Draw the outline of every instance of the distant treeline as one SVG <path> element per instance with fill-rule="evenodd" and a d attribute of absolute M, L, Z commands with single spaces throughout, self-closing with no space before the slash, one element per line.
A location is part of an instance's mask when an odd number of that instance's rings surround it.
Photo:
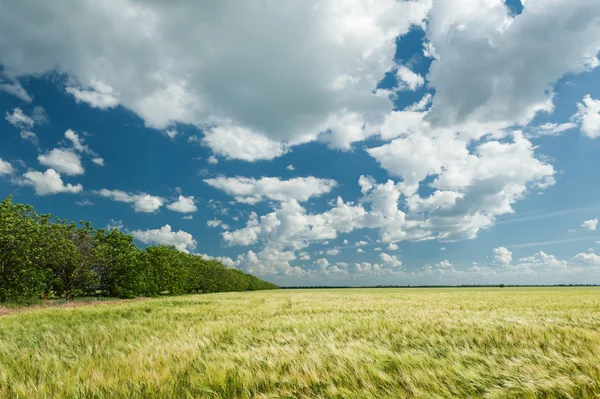
<path fill-rule="evenodd" d="M 172 295 L 199 292 L 218 292 L 275 289 L 277 286 L 236 269 L 228 268 L 216 260 L 208 260 L 196 255 L 182 253 L 173 247 L 161 245 L 141 249 L 136 246 L 132 236 L 117 230 L 95 229 L 87 222 L 74 223 L 55 218 L 48 214 L 39 215 L 31 205 L 17 204 L 9 196 L 0 203 L 0 302 L 31 303 L 43 298 L 61 298 L 72 299 L 76 297 L 93 296 L 128 298 L 166 294 Z"/>
<path fill-rule="evenodd" d="M 290 286 L 278 287 L 281 289 L 331 289 L 370 288 L 493 288 L 516 287 L 596 287 L 600 285 L 596 284 L 565 284 L 543 285 L 529 285 L 525 284 L 521 285 L 499 284 L 491 285 L 388 285 L 354 286 Z"/>

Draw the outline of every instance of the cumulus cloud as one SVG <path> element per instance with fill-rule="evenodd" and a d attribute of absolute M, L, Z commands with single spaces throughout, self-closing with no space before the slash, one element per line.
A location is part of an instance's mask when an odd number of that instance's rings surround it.
<path fill-rule="evenodd" d="M 340 250 L 337 248 L 332 248 L 325 251 L 326 255 L 331 256 L 336 256 L 340 254 Z"/>
<path fill-rule="evenodd" d="M 194 197 L 192 196 L 187 197 L 180 195 L 177 201 L 167 205 L 167 208 L 170 210 L 181 213 L 192 213 L 197 211 L 197 208 L 194 202 Z"/>
<path fill-rule="evenodd" d="M 9 78 L 40 74 L 56 68 L 72 77 L 67 90 L 78 100 L 100 108 L 108 108 L 120 104 L 138 114 L 148 126 L 164 129 L 175 121 L 209 127 L 206 144 L 224 156 L 240 159 L 266 159 L 286 150 L 270 146 L 263 156 L 253 147 L 271 143 L 293 144 L 315 140 L 319 135 L 332 127 L 327 124 L 351 112 L 366 124 L 392 109 L 392 100 L 372 94 L 386 72 L 393 70 L 396 38 L 408 32 L 413 25 L 422 25 L 430 6 L 430 1 L 363 0 L 323 1 L 294 0 L 285 4 L 272 0 L 265 3 L 221 4 L 214 6 L 191 1 L 172 3 L 145 3 L 123 0 L 113 3 L 86 3 L 50 5 L 40 0 L 31 8 L 14 2 L 6 6 L 0 18 L 0 37 L 12 37 L 2 42 L 0 60 Z M 231 125 L 254 133 L 245 148 L 222 144 L 232 139 Z M 39 14 L 47 16 L 42 20 L 35 16 Z M 226 127 L 216 131 L 210 127 Z"/>
<path fill-rule="evenodd" d="M 399 89 L 405 89 L 413 91 L 424 85 L 424 78 L 420 75 L 412 71 L 411 69 L 404 65 L 399 65 L 395 75 L 400 83 Z"/>
<path fill-rule="evenodd" d="M 237 126 L 218 126 L 205 131 L 205 135 L 201 142 L 204 145 L 208 147 L 215 153 L 229 159 L 237 159 L 251 162 L 261 160 L 269 160 L 281 156 L 289 151 L 288 146 L 284 144 L 252 131 L 246 128 Z"/>
<path fill-rule="evenodd" d="M 53 169 L 49 169 L 44 172 L 34 171 L 25 172 L 21 184 L 34 187 L 35 193 L 41 196 L 62 193 L 80 193 L 83 189 L 81 184 L 74 185 L 70 184 L 65 185 L 59 173 Z"/>
<path fill-rule="evenodd" d="M 535 147 L 518 131 L 513 133 L 512 142 L 488 141 L 477 145 L 473 151 L 469 150 L 468 143 L 449 133 L 439 132 L 437 136 L 430 136 L 423 132 L 396 139 L 387 144 L 366 150 L 391 174 L 398 176 L 403 180 L 394 187 L 389 187 L 390 192 L 397 191 L 406 197 L 408 212 L 428 215 L 430 228 L 439 232 L 438 238 L 448 240 L 475 237 L 480 229 L 490 227 L 497 216 L 513 212 L 512 205 L 526 194 L 529 188 L 544 188 L 554 184 L 554 170 L 551 165 L 536 158 L 534 154 Z M 424 199 L 417 192 L 424 179 L 434 176 L 433 182 L 428 185 L 436 191 Z"/>
<path fill-rule="evenodd" d="M 170 225 L 167 224 L 159 229 L 139 230 L 131 231 L 131 234 L 139 241 L 146 244 L 158 244 L 171 245 L 178 249 L 179 251 L 187 253 L 194 250 L 196 247 L 197 242 L 194 240 L 192 235 L 182 230 L 173 231 Z"/>
<path fill-rule="evenodd" d="M 15 170 L 11 163 L 0 158 L 0 176 L 3 175 L 8 175 L 13 174 Z"/>
<path fill-rule="evenodd" d="M 5 115 L 5 119 L 11 124 L 16 127 L 22 129 L 31 129 L 35 125 L 35 121 L 30 117 L 25 114 L 20 108 L 16 108 L 10 113 L 7 111 Z"/>
<path fill-rule="evenodd" d="M 395 251 L 399 249 L 398 245 L 397 245 L 394 243 L 390 243 L 387 247 L 387 249 L 391 251 Z"/>
<path fill-rule="evenodd" d="M 300 202 L 304 202 L 313 197 L 329 193 L 337 184 L 334 180 L 328 179 L 321 179 L 310 177 L 301 177 L 288 180 L 282 180 L 276 177 L 263 177 L 259 179 L 240 177 L 220 177 L 203 180 L 211 186 L 221 190 L 234 197 L 237 202 L 253 204 L 266 200 L 283 201 L 296 200 Z"/>
<path fill-rule="evenodd" d="M 522 14 L 513 16 L 505 3 L 501 1 L 475 0 L 461 0 L 453 2 L 435 1 L 431 10 L 426 34 L 427 40 L 435 50 L 436 57 L 432 63 L 426 79 L 435 91 L 432 108 L 427 120 L 438 126 L 450 126 L 470 124 L 484 125 L 488 127 L 506 127 L 515 124 L 527 124 L 539 111 L 552 111 L 553 85 L 558 79 L 569 73 L 581 73 L 599 65 L 597 55 L 600 48 L 600 26 L 596 17 L 600 12 L 600 3 L 594 0 L 583 0 L 575 2 L 564 0 L 553 1 L 551 7 L 543 0 L 524 1 Z"/>
<path fill-rule="evenodd" d="M 493 248 L 494 258 L 494 262 L 498 264 L 503 266 L 507 266 L 511 264 L 512 260 L 512 257 L 513 253 L 506 248 L 504 247 Z"/>
<path fill-rule="evenodd" d="M 85 88 L 77 87 L 66 87 L 66 92 L 72 95 L 78 103 L 82 102 L 86 103 L 95 108 L 106 109 L 113 108 L 119 104 L 118 93 L 109 85 L 97 80 L 93 79 L 89 81 L 89 86 Z"/>
<path fill-rule="evenodd" d="M 96 194 L 114 201 L 132 204 L 136 212 L 143 212 L 150 213 L 158 211 L 163 205 L 165 201 L 163 198 L 143 193 L 136 194 L 132 193 L 128 193 L 120 190 L 114 190 L 103 189 L 95 192 Z"/>
<path fill-rule="evenodd" d="M 575 262 L 587 265 L 596 266 L 600 266 L 600 256 L 595 254 L 592 252 L 588 252 L 586 253 L 580 253 L 574 256 L 573 259 Z"/>
<path fill-rule="evenodd" d="M 208 220 L 206 224 L 209 227 L 215 228 L 220 226 L 223 230 L 229 230 L 230 226 L 226 224 L 222 221 L 218 219 L 214 219 L 212 220 Z"/>
<path fill-rule="evenodd" d="M 386 253 L 380 253 L 380 258 L 383 263 L 387 265 L 389 265 L 393 267 L 399 267 L 403 264 L 402 263 L 395 255 L 390 255 Z"/>
<path fill-rule="evenodd" d="M 588 230 L 593 231 L 595 231 L 597 227 L 598 223 L 598 219 L 596 218 L 588 220 L 587 220 L 582 223 L 581 227 Z"/>
<path fill-rule="evenodd" d="M 588 93 L 578 105 L 577 103 L 578 111 L 573 117 L 573 119 L 579 122 L 581 127 L 581 131 L 589 138 L 592 139 L 600 137 L 600 100 L 592 99 Z"/>
<path fill-rule="evenodd" d="M 42 165 L 47 166 L 67 175 L 82 175 L 85 171 L 81 163 L 80 156 L 76 153 L 70 150 L 66 149 L 55 148 L 49 152 L 38 156 L 38 160 Z"/>

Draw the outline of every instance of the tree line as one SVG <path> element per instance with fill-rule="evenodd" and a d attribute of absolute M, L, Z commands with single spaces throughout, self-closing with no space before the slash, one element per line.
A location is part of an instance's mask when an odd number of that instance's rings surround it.
<path fill-rule="evenodd" d="M 94 229 L 89 222 L 74 223 L 45 214 L 38 214 L 32 205 L 14 203 L 11 195 L 0 203 L 0 302 L 32 303 L 45 298 L 64 298 L 68 300 L 78 297 L 96 296 L 126 298 L 167 294 L 203 293 L 276 289 L 277 286 L 236 269 L 226 267 L 218 261 L 205 259 L 200 256 L 183 253 L 171 246 L 159 245 L 139 249 L 134 242 L 133 237 L 118 230 Z"/>

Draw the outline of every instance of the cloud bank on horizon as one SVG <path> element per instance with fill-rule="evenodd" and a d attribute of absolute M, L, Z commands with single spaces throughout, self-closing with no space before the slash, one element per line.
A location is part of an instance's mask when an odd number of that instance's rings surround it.
<path fill-rule="evenodd" d="M 5 108 L 0 141 L 0 193 L 11 194 L 72 219 L 83 215 L 97 223 L 118 225 L 144 244 L 162 243 L 210 257 L 282 284 L 433 284 L 523 282 L 534 283 L 587 282 L 600 276 L 600 257 L 593 253 L 600 189 L 589 187 L 597 169 L 600 132 L 600 3 L 596 0 L 531 0 L 506 3 L 501 0 L 318 0 L 220 2 L 111 0 L 102 2 L 62 0 L 50 3 L 0 1 L 0 104 Z M 557 245 L 560 256 L 545 253 L 549 241 Z M 537 246 L 541 247 L 514 257 L 512 253 Z"/>

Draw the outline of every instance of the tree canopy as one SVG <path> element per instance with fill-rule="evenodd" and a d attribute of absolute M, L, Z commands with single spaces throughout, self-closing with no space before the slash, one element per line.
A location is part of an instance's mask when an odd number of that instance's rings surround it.
<path fill-rule="evenodd" d="M 98 296 L 128 298 L 166 294 L 173 295 L 189 293 L 263 290 L 279 288 L 273 284 L 233 268 L 228 268 L 218 261 L 205 259 L 200 256 L 181 252 L 172 246 L 158 245 L 141 249 L 136 246 L 132 236 L 115 229 L 94 229 L 89 222 L 74 223 L 47 215 L 39 215 L 31 205 L 17 204 L 9 196 L 0 203 L 0 302 L 31 302 L 44 298 L 62 298 L 71 299 L 84 296 Z"/>

